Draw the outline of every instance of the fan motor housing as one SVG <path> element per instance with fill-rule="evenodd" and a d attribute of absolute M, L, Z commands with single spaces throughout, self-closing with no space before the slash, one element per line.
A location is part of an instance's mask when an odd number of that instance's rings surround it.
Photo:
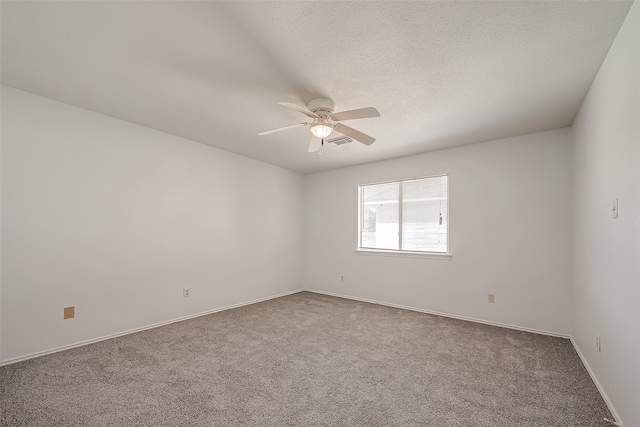
<path fill-rule="evenodd" d="M 327 117 L 331 115 L 335 110 L 335 103 L 333 100 L 326 98 L 317 98 L 310 101 L 307 105 L 310 111 L 311 111 L 322 117 L 323 116 Z"/>

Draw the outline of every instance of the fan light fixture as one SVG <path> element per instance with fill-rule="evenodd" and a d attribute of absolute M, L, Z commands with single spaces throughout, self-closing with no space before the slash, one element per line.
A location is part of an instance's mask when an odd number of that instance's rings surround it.
<path fill-rule="evenodd" d="M 334 130 L 350 140 L 358 141 L 367 146 L 371 145 L 376 139 L 341 123 L 341 121 L 366 118 L 379 117 L 380 113 L 373 107 L 367 107 L 335 113 L 335 102 L 327 98 L 317 98 L 309 101 L 306 108 L 295 103 L 289 102 L 279 102 L 279 104 L 304 115 L 314 120 L 282 127 L 257 133 L 260 135 L 267 135 L 282 131 L 300 127 L 309 126 L 310 130 L 313 135 L 309 144 L 308 152 L 318 152 L 320 155 L 320 150 L 324 144 L 324 139 L 330 135 Z"/>
<path fill-rule="evenodd" d="M 333 131 L 333 127 L 329 125 L 325 120 L 316 123 L 312 125 L 310 129 L 313 135 L 318 138 L 323 139 L 330 135 Z"/>

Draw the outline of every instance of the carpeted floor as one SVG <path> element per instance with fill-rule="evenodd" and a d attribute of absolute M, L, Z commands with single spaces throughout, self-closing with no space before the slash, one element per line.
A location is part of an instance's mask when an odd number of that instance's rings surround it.
<path fill-rule="evenodd" d="M 26 361 L 0 368 L 1 426 L 414 426 L 604 426 L 603 417 L 612 417 L 568 340 L 550 337 L 304 292 L 269 301 L 234 309 Z"/>

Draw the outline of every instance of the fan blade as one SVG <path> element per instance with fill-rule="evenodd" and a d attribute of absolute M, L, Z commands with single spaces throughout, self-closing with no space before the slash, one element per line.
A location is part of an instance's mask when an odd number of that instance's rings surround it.
<path fill-rule="evenodd" d="M 278 102 L 278 104 L 306 115 L 309 117 L 314 118 L 319 118 L 319 116 L 305 108 L 298 105 L 294 103 L 286 102 Z"/>
<path fill-rule="evenodd" d="M 350 127 L 339 123 L 335 126 L 334 130 L 345 135 L 354 139 L 366 145 L 371 145 L 376 139 L 372 137 L 354 129 Z"/>
<path fill-rule="evenodd" d="M 332 115 L 334 121 L 341 121 L 357 119 L 366 118 L 379 117 L 380 113 L 373 107 L 364 108 L 352 110 L 336 113 Z"/>
<path fill-rule="evenodd" d="M 278 128 L 258 133 L 260 136 L 278 132 L 298 127 L 307 125 L 310 123 L 298 123 L 300 124 L 296 124 Z"/>
<path fill-rule="evenodd" d="M 319 150 L 321 146 L 322 142 L 322 140 L 321 139 L 316 137 L 317 136 L 312 136 L 309 147 L 308 152 L 315 152 Z"/>

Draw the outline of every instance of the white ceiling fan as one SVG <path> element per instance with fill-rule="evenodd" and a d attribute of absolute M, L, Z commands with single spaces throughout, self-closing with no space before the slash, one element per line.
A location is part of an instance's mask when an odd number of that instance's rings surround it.
<path fill-rule="evenodd" d="M 325 140 L 334 130 L 344 135 L 360 142 L 366 145 L 371 145 L 376 139 L 341 123 L 334 123 L 348 120 L 366 118 L 379 117 L 380 113 L 374 107 L 369 107 L 334 113 L 335 103 L 333 100 L 326 98 L 319 98 L 311 100 L 307 105 L 307 108 L 288 102 L 279 102 L 280 105 L 299 112 L 315 120 L 314 121 L 295 124 L 258 133 L 264 135 L 304 126 L 310 126 L 310 130 L 313 135 L 308 150 L 310 152 L 316 152 L 321 148 Z"/>

